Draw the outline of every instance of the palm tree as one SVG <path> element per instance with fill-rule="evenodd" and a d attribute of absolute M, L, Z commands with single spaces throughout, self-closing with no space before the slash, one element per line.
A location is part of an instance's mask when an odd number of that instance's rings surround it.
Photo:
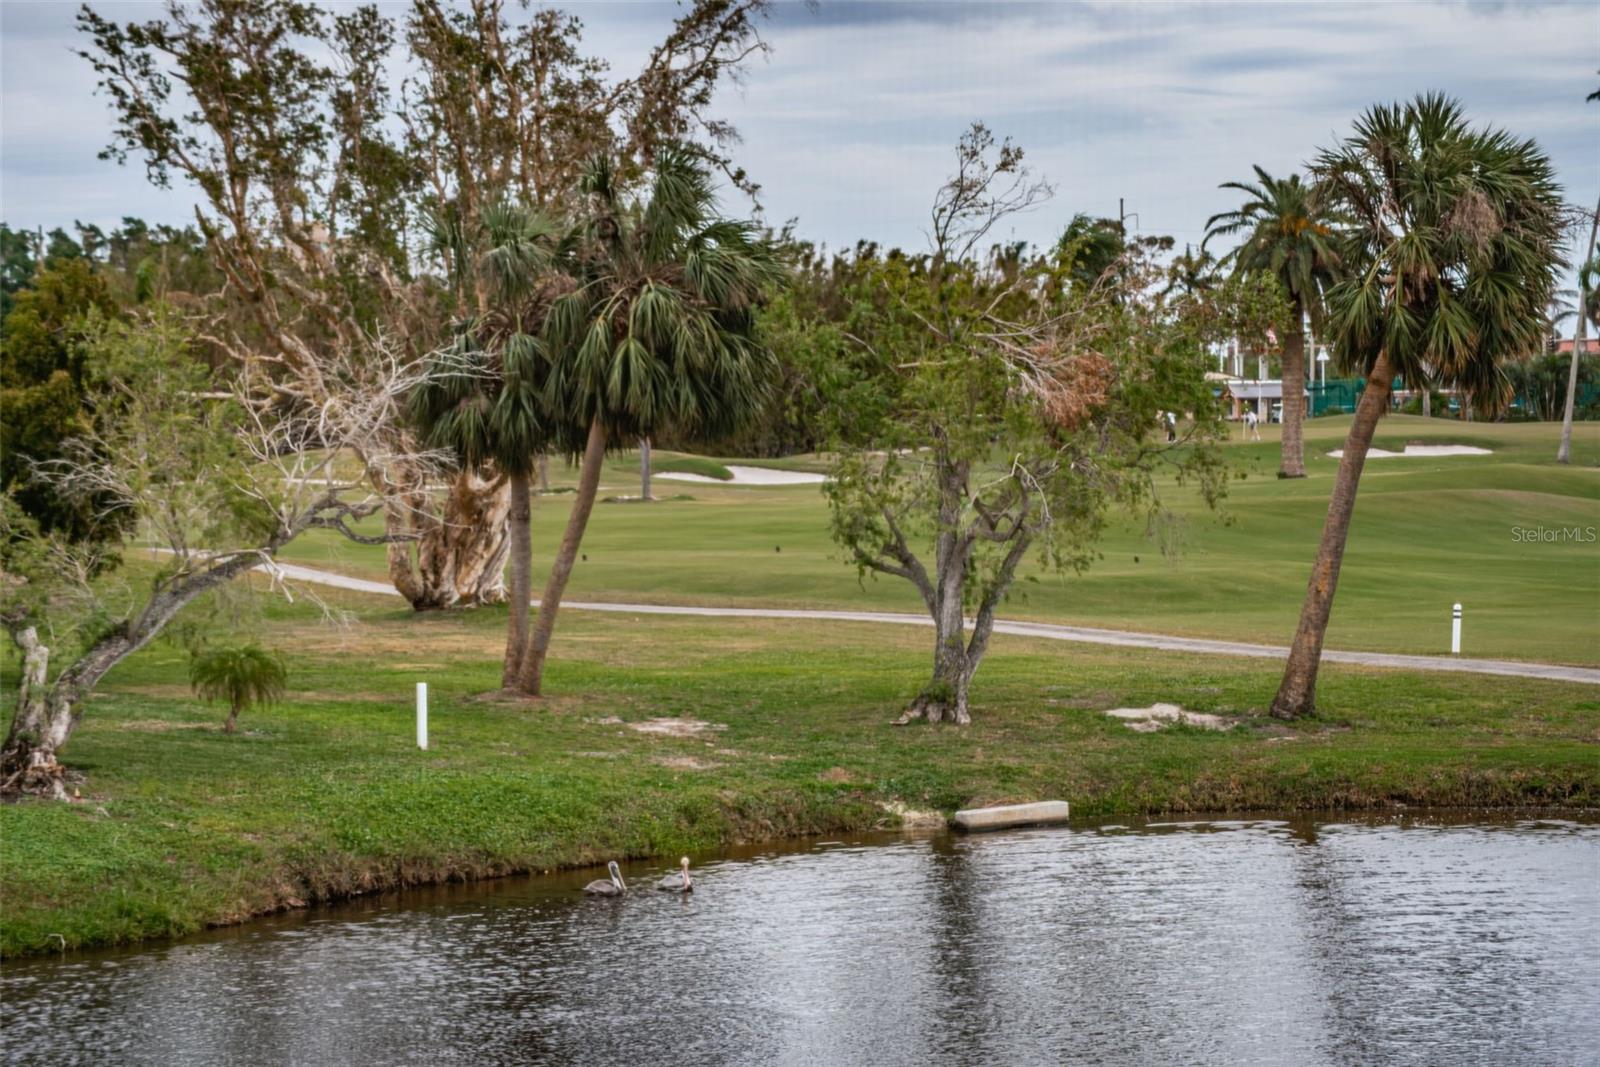
<path fill-rule="evenodd" d="M 648 200 L 628 200 L 610 160 L 596 160 L 580 184 L 584 199 L 573 268 L 575 288 L 553 301 L 544 326 L 549 362 L 545 385 L 545 405 L 585 431 L 577 494 L 543 596 L 518 681 L 522 691 L 538 696 L 554 622 L 593 506 L 605 452 L 612 442 L 649 437 L 669 428 L 680 438 L 709 437 L 729 433 L 761 410 L 777 368 L 773 354 L 756 336 L 755 309 L 782 272 L 776 249 L 748 223 L 717 218 L 710 174 L 695 155 L 675 147 L 662 150 L 655 163 Z"/>
<path fill-rule="evenodd" d="M 1388 408 L 1394 376 L 1424 382 L 1434 375 L 1484 412 L 1495 411 L 1508 399 L 1503 365 L 1543 348 L 1545 313 L 1554 291 L 1562 204 L 1549 159 L 1532 140 L 1517 140 L 1502 129 L 1471 129 L 1455 101 L 1429 94 L 1406 104 L 1374 106 L 1356 124 L 1352 137 L 1319 154 L 1313 169 L 1339 210 L 1352 220 L 1339 245 L 1344 273 L 1327 291 L 1327 327 L 1340 363 L 1366 379 L 1338 469 L 1323 532 L 1283 681 L 1270 710 L 1277 717 L 1294 718 L 1312 711 L 1318 666 L 1362 468 L 1379 418 Z"/>
<path fill-rule="evenodd" d="M 1323 293 L 1339 260 L 1333 242 L 1335 220 L 1328 214 L 1316 185 L 1303 183 L 1298 173 L 1281 180 L 1255 165 L 1256 182 L 1226 182 L 1219 187 L 1243 192 L 1249 198 L 1239 209 L 1216 215 L 1207 220 L 1207 234 L 1201 252 L 1212 238 L 1245 232 L 1244 241 L 1222 258 L 1238 272 L 1267 274 L 1277 279 L 1290 300 L 1291 323 L 1284 341 L 1282 368 L 1283 392 L 1283 415 L 1279 478 L 1305 477 L 1302 434 L 1305 411 L 1305 320 L 1309 314 L 1314 324 L 1320 323 Z"/>
<path fill-rule="evenodd" d="M 528 640 L 531 596 L 531 483 L 538 473 L 539 461 L 557 433 L 543 406 L 542 385 L 547 361 L 536 325 L 559 281 L 558 270 L 566 239 L 551 220 L 534 210 L 503 204 L 485 211 L 477 245 L 483 249 L 474 258 L 468 238 L 447 224 L 435 224 L 434 245 L 456 250 L 450 262 L 469 264 L 453 279 L 458 289 L 475 288 L 481 313 L 458 324 L 454 340 L 431 357 L 431 374 L 410 399 L 409 414 L 430 447 L 451 451 L 466 469 L 492 468 L 509 481 L 510 605 L 502 685 L 513 687 Z"/>
<path fill-rule="evenodd" d="M 193 691 L 204 701 L 228 701 L 229 713 L 224 725 L 224 733 L 234 733 L 239 712 L 247 708 L 270 705 L 280 699 L 285 689 L 286 669 L 279 656 L 255 645 L 212 649 L 192 656 L 189 675 Z"/>

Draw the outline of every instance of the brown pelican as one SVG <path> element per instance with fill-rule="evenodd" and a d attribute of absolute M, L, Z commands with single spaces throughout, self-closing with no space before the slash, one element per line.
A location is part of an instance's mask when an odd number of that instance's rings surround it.
<path fill-rule="evenodd" d="M 685 856 L 680 859 L 681 872 L 669 874 L 660 879 L 657 884 L 657 890 L 686 893 L 693 891 L 693 884 L 689 873 L 690 859 Z"/>
<path fill-rule="evenodd" d="M 610 861 L 607 866 L 609 878 L 594 880 L 584 886 L 583 893 L 594 896 L 615 897 L 625 895 L 626 887 L 621 875 L 619 865 L 614 861 Z"/>

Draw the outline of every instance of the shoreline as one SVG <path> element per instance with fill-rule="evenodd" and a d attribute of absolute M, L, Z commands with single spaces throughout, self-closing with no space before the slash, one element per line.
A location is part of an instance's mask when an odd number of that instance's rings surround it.
<path fill-rule="evenodd" d="M 444 863 L 430 871 L 425 863 L 403 861 L 352 867 L 330 862 L 348 880 L 319 892 L 309 885 L 301 887 L 304 896 L 289 895 L 259 909 L 225 918 L 199 919 L 182 929 L 150 933 L 137 939 L 85 940 L 64 948 L 52 940 L 23 947 L 5 942 L 0 961 L 34 960 L 54 954 L 72 961 L 101 952 L 177 943 L 196 934 L 242 926 L 273 916 L 339 907 L 367 898 L 450 885 L 468 886 L 510 878 L 539 877 L 603 867 L 605 860 L 596 856 L 475 870 L 459 863 Z M 1444 820 L 1461 823 L 1531 820 L 1564 821 L 1571 817 L 1600 818 L 1600 806 L 1588 802 L 1579 805 L 1521 804 L 1506 806 L 1415 806 L 1395 804 L 1357 808 L 1311 807 L 1296 809 L 1229 809 L 1150 812 L 1105 812 L 1079 817 L 1048 830 L 1082 830 L 1125 819 L 1144 826 L 1166 824 L 1287 821 L 1331 821 Z M 909 826 L 864 825 L 840 811 L 835 821 L 824 821 L 778 836 L 731 839 L 713 851 L 718 854 L 794 843 L 829 836 L 931 837 L 957 834 L 950 824 Z M 674 848 L 647 853 L 606 856 L 626 863 L 656 860 L 681 850 Z M 263 873 L 273 885 L 290 885 L 281 872 Z M 61 803 L 24 799 L 10 803 Z"/>

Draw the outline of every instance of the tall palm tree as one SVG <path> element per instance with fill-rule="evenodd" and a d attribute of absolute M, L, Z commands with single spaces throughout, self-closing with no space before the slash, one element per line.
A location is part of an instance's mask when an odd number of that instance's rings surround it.
<path fill-rule="evenodd" d="M 1303 432 L 1306 373 L 1305 348 L 1305 321 L 1309 315 L 1315 325 L 1320 321 L 1323 292 L 1339 262 L 1333 239 L 1335 219 L 1327 212 L 1317 186 L 1303 182 L 1297 173 L 1281 180 L 1255 165 L 1256 182 L 1226 182 L 1219 187 L 1241 191 L 1248 198 L 1240 208 L 1210 217 L 1201 252 L 1213 238 L 1244 233 L 1243 242 L 1222 258 L 1238 272 L 1267 274 L 1276 278 L 1290 299 L 1291 321 L 1285 338 L 1282 365 L 1283 415 L 1279 478 L 1304 478 Z"/>
<path fill-rule="evenodd" d="M 502 685 L 514 686 L 528 641 L 531 594 L 531 487 L 541 457 L 559 436 L 559 425 L 546 414 L 542 386 L 548 362 L 537 326 L 553 292 L 560 290 L 559 269 L 567 238 L 552 220 L 529 208 L 503 204 L 484 211 L 481 235 L 465 235 L 447 222 L 435 226 L 435 245 L 455 250 L 449 261 L 468 264 L 453 279 L 459 289 L 473 288 L 481 313 L 458 323 L 452 342 L 431 356 L 431 374 L 410 399 L 410 414 L 430 447 L 448 450 L 468 469 L 492 468 L 509 481 L 510 605 Z"/>
<path fill-rule="evenodd" d="M 574 289 L 553 300 L 543 330 L 549 361 L 544 388 L 546 407 L 585 431 L 578 488 L 520 670 L 519 688 L 538 696 L 554 623 L 595 499 L 604 455 L 611 444 L 673 430 L 676 438 L 712 437 L 731 432 L 761 410 L 777 368 L 775 357 L 756 335 L 755 308 L 783 273 L 776 250 L 751 224 L 718 218 L 709 170 L 695 155 L 673 146 L 662 151 L 655 162 L 647 200 L 630 199 L 609 159 L 596 160 L 585 173 L 573 266 Z"/>
<path fill-rule="evenodd" d="M 1320 153 L 1312 169 L 1351 224 L 1340 243 L 1343 274 L 1327 291 L 1327 327 L 1340 363 L 1367 379 L 1339 465 L 1324 529 L 1284 677 L 1270 711 L 1277 717 L 1295 718 L 1313 710 L 1317 671 L 1362 468 L 1379 418 L 1388 408 L 1394 377 L 1426 382 L 1431 374 L 1487 413 L 1508 399 L 1503 364 L 1540 351 L 1559 258 L 1561 199 L 1550 161 L 1535 143 L 1494 128 L 1472 129 L 1455 101 L 1429 94 L 1406 104 L 1376 106 L 1364 114 L 1344 143 Z"/>

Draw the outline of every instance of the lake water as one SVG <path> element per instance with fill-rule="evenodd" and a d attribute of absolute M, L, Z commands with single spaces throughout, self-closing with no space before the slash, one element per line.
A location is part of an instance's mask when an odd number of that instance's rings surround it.
<path fill-rule="evenodd" d="M 1081 826 L 967 838 L 882 836 L 745 851 L 697 863 L 697 892 L 685 898 L 650 889 L 663 864 L 625 866 L 637 888 L 621 901 L 586 899 L 577 890 L 595 871 L 396 894 L 135 950 L 20 961 L 0 969 L 0 1013 L 8 1062 L 150 1064 L 792 1064 L 813 1067 L 853 1064 L 1575 1064 L 1600 1062 L 1600 823 L 1562 821 L 1480 822 L 1259 820 Z"/>

